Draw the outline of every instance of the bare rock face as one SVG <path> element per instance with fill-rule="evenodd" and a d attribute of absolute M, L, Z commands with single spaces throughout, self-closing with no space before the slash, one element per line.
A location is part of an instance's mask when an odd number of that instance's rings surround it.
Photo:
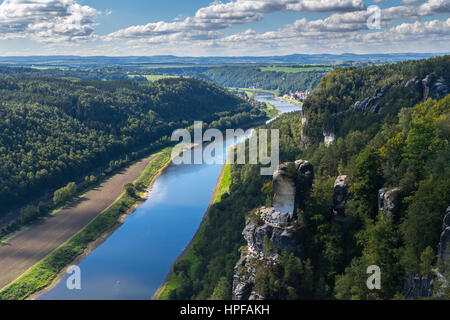
<path fill-rule="evenodd" d="M 304 202 L 312 186 L 314 178 L 314 169 L 311 163 L 305 160 L 297 160 L 295 163 L 295 167 L 297 171 L 296 184 L 296 208 L 304 209 Z"/>
<path fill-rule="evenodd" d="M 303 111 L 302 114 L 302 124 L 301 135 L 301 139 L 303 146 L 307 146 L 309 143 L 308 137 L 307 137 L 305 132 L 306 132 L 307 119 Z"/>
<path fill-rule="evenodd" d="M 326 131 L 323 132 L 324 138 L 324 144 L 327 148 L 333 144 L 336 139 L 336 137 L 334 133 Z"/>
<path fill-rule="evenodd" d="M 403 290 L 403 294 L 406 298 L 411 299 L 428 298 L 432 296 L 434 288 L 433 280 L 427 277 L 422 277 L 418 275 L 407 275 L 405 281 L 404 289 Z"/>
<path fill-rule="evenodd" d="M 446 211 L 446 214 L 444 218 L 443 225 L 443 231 L 441 235 L 439 247 L 439 259 L 443 262 L 445 267 L 447 268 L 450 263 L 450 207 L 448 207 Z"/>
<path fill-rule="evenodd" d="M 378 207 L 379 211 L 385 210 L 386 214 L 393 214 L 397 213 L 400 206 L 402 192 L 400 188 L 394 188 L 390 189 L 384 188 L 385 189 L 380 189 L 378 193 Z"/>
<path fill-rule="evenodd" d="M 300 240 L 302 236 L 298 226 L 295 213 L 296 209 L 302 207 L 304 199 L 311 188 L 314 176 L 313 167 L 308 161 L 300 160 L 293 163 L 287 163 L 281 164 L 273 176 L 274 190 L 274 207 L 262 207 L 248 217 L 242 234 L 247 243 L 246 249 L 241 252 L 241 257 L 234 269 L 233 290 L 233 300 L 264 300 L 263 296 L 256 291 L 255 284 L 256 266 L 270 265 L 277 262 L 282 252 L 292 253 L 298 256 L 302 255 L 303 248 Z"/>
<path fill-rule="evenodd" d="M 384 97 L 389 90 L 391 86 L 390 85 L 386 85 L 376 90 L 373 96 L 372 97 L 368 97 L 361 101 L 357 101 L 353 106 L 352 109 L 355 110 L 359 110 L 363 112 L 364 113 L 368 113 L 368 112 L 372 113 L 377 114 L 381 112 L 381 109 L 378 103 L 379 100 Z"/>
<path fill-rule="evenodd" d="M 417 76 L 408 81 L 404 86 L 413 93 L 421 94 L 424 100 L 431 98 L 435 99 L 443 97 L 449 93 L 449 85 L 443 77 L 437 78 L 436 73 L 432 73 L 428 75 L 423 79 L 421 81 Z"/>
<path fill-rule="evenodd" d="M 437 284 L 438 292 L 434 293 L 436 297 L 440 297 L 442 293 L 442 289 L 447 287 L 448 283 L 449 283 L 445 276 L 437 270 L 433 270 L 434 275 L 429 277 L 422 277 L 419 275 L 410 274 L 406 276 L 403 292 L 404 296 L 410 299 L 417 299 L 425 297 L 432 297 L 433 293 L 434 285 Z M 450 207 L 447 207 L 443 222 L 443 232 L 441 235 L 438 252 L 438 258 L 443 264 L 444 272 L 445 274 L 450 265 Z"/>
<path fill-rule="evenodd" d="M 449 92 L 448 87 L 448 85 L 443 77 L 441 77 L 438 79 L 435 73 L 432 73 L 428 75 L 422 80 L 423 88 L 423 95 L 424 99 L 432 98 L 434 99 L 439 98 L 445 95 Z"/>
<path fill-rule="evenodd" d="M 416 75 L 415 77 L 410 80 L 405 84 L 405 88 L 409 90 L 410 92 L 415 93 L 422 94 L 423 92 L 423 87 L 421 81 Z"/>
<path fill-rule="evenodd" d="M 350 200 L 352 196 L 349 192 L 350 185 L 349 176 L 345 175 L 337 177 L 334 185 L 333 200 L 333 211 L 336 216 L 341 217 L 345 217 L 345 209 L 346 203 Z"/>
<path fill-rule="evenodd" d="M 289 172 L 289 164 L 286 163 L 279 166 L 278 170 L 276 170 L 273 176 L 274 195 L 273 204 L 276 210 L 276 211 L 288 213 L 292 215 L 294 214 L 295 203 L 296 187 L 295 188 L 296 179 L 295 172 Z"/>
<path fill-rule="evenodd" d="M 273 175 L 274 195 L 274 199 L 273 201 L 274 207 L 277 212 L 285 212 L 295 216 L 295 208 L 301 208 L 306 194 L 312 186 L 314 175 L 313 166 L 307 161 L 303 160 L 299 160 L 294 163 L 282 163 Z"/>

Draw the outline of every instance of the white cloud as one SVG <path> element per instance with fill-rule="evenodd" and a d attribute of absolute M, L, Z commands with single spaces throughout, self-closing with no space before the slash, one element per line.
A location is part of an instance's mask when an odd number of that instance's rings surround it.
<path fill-rule="evenodd" d="M 423 4 L 419 7 L 418 12 L 421 15 L 429 15 L 443 13 L 450 13 L 450 0 L 428 0 L 427 2 Z"/>
<path fill-rule="evenodd" d="M 227 3 L 215 2 L 208 6 L 198 10 L 194 17 L 188 17 L 181 21 L 169 22 L 160 21 L 143 25 L 134 26 L 114 32 L 105 37 L 106 40 L 140 38 L 160 37 L 164 35 L 168 36 L 172 34 L 185 33 L 195 34 L 198 37 L 204 36 L 207 37 L 211 35 L 210 31 L 216 31 L 228 28 L 237 24 L 242 24 L 262 20 L 263 14 L 281 11 L 315 12 L 350 11 L 365 9 L 365 4 L 360 0 L 236 0 Z"/>
<path fill-rule="evenodd" d="M 88 6 L 82 6 L 73 0 L 4 0 L 0 6 L 0 39 L 28 38 L 33 40 L 46 42 L 66 40 L 81 40 L 89 38 L 93 35 L 94 29 L 94 18 L 100 12 Z"/>

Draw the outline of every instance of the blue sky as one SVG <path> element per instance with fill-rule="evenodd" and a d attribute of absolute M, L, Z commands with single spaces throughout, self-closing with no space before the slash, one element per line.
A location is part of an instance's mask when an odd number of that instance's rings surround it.
<path fill-rule="evenodd" d="M 230 0 L 226 1 L 196 0 L 126 0 L 2 0 L 0 6 L 0 55 L 36 55 L 59 54 L 90 55 L 141 55 L 172 54 L 182 56 L 229 55 L 264 55 L 302 53 L 340 53 L 344 52 L 367 53 L 398 52 L 450 52 L 450 0 L 263 0 Z"/>

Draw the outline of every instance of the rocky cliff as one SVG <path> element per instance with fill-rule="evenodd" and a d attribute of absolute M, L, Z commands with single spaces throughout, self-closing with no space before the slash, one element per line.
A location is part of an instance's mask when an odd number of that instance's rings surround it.
<path fill-rule="evenodd" d="M 297 224 L 297 208 L 303 208 L 305 199 L 311 187 L 314 176 L 313 167 L 308 161 L 300 160 L 293 163 L 287 163 L 281 164 L 273 176 L 274 192 L 273 207 L 262 207 L 251 214 L 247 219 L 243 234 L 248 246 L 242 250 L 240 259 L 235 267 L 233 283 L 233 300 L 263 300 L 264 298 L 255 287 L 255 276 L 257 267 L 277 263 L 282 252 L 293 253 L 297 256 L 302 256 L 302 231 Z"/>
<path fill-rule="evenodd" d="M 439 264 L 442 266 L 440 270 L 437 269 L 433 270 L 433 275 L 423 277 L 420 275 L 415 274 L 406 275 L 403 291 L 404 296 L 410 299 L 428 298 L 433 296 L 440 297 L 443 289 L 447 287 L 449 282 L 448 276 L 450 265 L 450 207 L 448 207 L 443 220 L 443 231 L 441 235 L 438 251 L 438 256 Z"/>
<path fill-rule="evenodd" d="M 427 75 L 424 79 L 420 80 L 417 76 L 408 81 L 405 85 L 405 87 L 412 92 L 422 95 L 424 101 L 429 98 L 437 99 L 443 97 L 449 93 L 449 85 L 443 77 L 437 78 L 436 73 L 432 73 Z"/>

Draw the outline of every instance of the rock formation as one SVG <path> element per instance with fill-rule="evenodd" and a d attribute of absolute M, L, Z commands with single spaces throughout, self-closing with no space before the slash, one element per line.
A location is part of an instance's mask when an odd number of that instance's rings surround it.
<path fill-rule="evenodd" d="M 324 143 L 326 147 L 329 147 L 336 139 L 336 137 L 334 133 L 328 131 L 324 131 L 323 133 L 324 137 Z"/>
<path fill-rule="evenodd" d="M 401 201 L 401 197 L 402 193 L 400 188 L 395 188 L 387 189 L 389 188 L 384 188 L 379 190 L 378 195 L 378 207 L 379 211 L 385 210 L 386 214 L 393 214 L 397 213 L 400 207 Z"/>
<path fill-rule="evenodd" d="M 433 284 L 433 280 L 428 277 L 422 277 L 419 275 L 407 275 L 405 281 L 404 289 L 403 290 L 403 294 L 406 298 L 411 299 L 428 298 L 432 296 L 434 288 Z"/>
<path fill-rule="evenodd" d="M 269 265 L 277 262 L 282 252 L 293 253 L 298 256 L 302 256 L 301 231 L 297 224 L 296 208 L 303 208 L 304 200 L 312 185 L 314 175 L 312 166 L 308 161 L 300 160 L 293 163 L 287 163 L 281 164 L 273 176 L 274 190 L 274 207 L 263 207 L 248 216 L 243 234 L 248 246 L 241 253 L 241 257 L 235 268 L 233 284 L 233 300 L 261 300 L 265 298 L 255 289 L 255 274 L 257 265 Z"/>
<path fill-rule="evenodd" d="M 334 185 L 333 200 L 333 212 L 335 215 L 335 219 L 342 222 L 345 218 L 345 211 L 346 203 L 352 198 L 352 194 L 348 192 L 350 187 L 349 177 L 346 175 L 340 175 L 336 180 Z"/>
<path fill-rule="evenodd" d="M 437 99 L 443 97 L 449 93 L 449 85 L 443 77 L 437 78 L 436 73 L 432 73 L 428 75 L 423 79 L 421 81 L 417 76 L 408 81 L 404 86 L 413 93 L 416 93 L 422 95 L 424 101 L 429 98 Z"/>
<path fill-rule="evenodd" d="M 390 85 L 386 85 L 376 90 L 373 96 L 365 98 L 363 101 L 358 101 L 353 105 L 352 110 L 358 110 L 363 112 L 364 113 L 368 113 L 368 112 L 377 114 L 381 112 L 381 108 L 379 106 L 378 101 L 386 95 L 391 86 Z"/>
<path fill-rule="evenodd" d="M 403 295 L 407 298 L 412 299 L 416 299 L 433 296 L 434 287 L 437 283 L 437 292 L 435 294 L 436 297 L 440 297 L 443 288 L 447 287 L 449 283 L 444 274 L 446 274 L 450 265 L 450 207 L 447 207 L 443 222 L 443 231 L 439 245 L 438 254 L 438 258 L 444 269 L 445 270 L 439 270 L 437 269 L 433 270 L 433 276 L 425 277 L 418 275 L 406 275 L 406 277 L 403 291 Z M 443 274 L 438 271 L 443 271 Z"/>
<path fill-rule="evenodd" d="M 450 262 L 450 207 L 448 207 L 446 211 L 446 212 L 443 223 L 443 231 L 441 235 L 439 247 L 439 255 L 438 255 L 440 260 L 444 265 L 445 269 L 449 268 Z"/>

